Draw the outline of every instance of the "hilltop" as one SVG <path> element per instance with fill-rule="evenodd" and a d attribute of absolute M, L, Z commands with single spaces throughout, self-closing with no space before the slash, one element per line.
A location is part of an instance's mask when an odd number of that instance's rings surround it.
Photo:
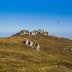
<path fill-rule="evenodd" d="M 30 34 L 32 33 L 27 30 L 23 30 L 15 34 L 10 37 L 6 38 L 0 38 L 0 72 L 72 72 L 72 40 L 65 38 L 60 38 L 53 36 L 48 35 L 48 33 L 47 31 L 43 31 L 43 30 L 39 32 L 39 30 L 34 32 L 37 34 Z M 34 44 L 37 43 L 40 45 L 40 50 L 38 51 L 34 48 L 29 46 L 29 45 L 24 44 L 24 41 L 28 40 L 29 40 L 33 42 Z M 44 32 L 47 33 L 47 34 L 44 34 Z M 32 32 L 34 33 L 33 30 Z"/>
<path fill-rule="evenodd" d="M 28 35 L 48 35 L 48 32 L 40 29 L 39 30 L 35 30 L 31 31 L 31 32 L 27 30 L 23 30 L 13 35 L 12 36 L 12 37 L 15 36 Z"/>

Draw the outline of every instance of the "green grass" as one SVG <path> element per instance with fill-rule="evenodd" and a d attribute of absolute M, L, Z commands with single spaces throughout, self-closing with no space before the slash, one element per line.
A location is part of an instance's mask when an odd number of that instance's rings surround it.
<path fill-rule="evenodd" d="M 63 38 L 59 38 L 52 36 L 39 36 L 41 35 L 34 36 L 30 36 L 27 35 L 23 36 L 19 36 L 15 37 L 3 38 L 0 39 L 0 72 L 72 72 L 72 51 L 68 50 L 65 50 L 66 47 L 67 49 L 70 48 L 71 50 L 72 46 L 72 41 L 68 39 Z M 35 44 L 37 41 L 40 45 L 41 46 L 40 51 L 36 51 L 36 50 L 30 47 L 25 45 L 24 43 L 23 45 L 23 41 L 27 39 L 32 40 Z"/>

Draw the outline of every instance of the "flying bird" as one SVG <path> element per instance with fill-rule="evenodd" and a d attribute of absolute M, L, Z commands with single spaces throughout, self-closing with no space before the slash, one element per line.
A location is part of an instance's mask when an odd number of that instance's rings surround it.
<path fill-rule="evenodd" d="M 57 21 L 57 23 L 60 23 L 60 21 Z"/>

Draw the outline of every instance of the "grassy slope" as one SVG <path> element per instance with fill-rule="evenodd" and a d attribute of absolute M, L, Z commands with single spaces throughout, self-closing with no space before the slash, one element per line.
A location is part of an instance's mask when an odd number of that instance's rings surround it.
<path fill-rule="evenodd" d="M 20 37 L 2 38 L 4 39 L 1 38 L 0 41 L 0 72 L 72 72 L 72 51 L 68 49 L 72 48 L 72 41 L 71 41 L 67 39 L 59 38 L 51 36 L 25 36 L 27 35 Z M 23 44 L 23 41 L 27 39 L 32 40 L 34 43 L 37 42 L 41 45 L 41 50 L 39 52 L 32 48 L 30 48 L 30 47 Z"/>

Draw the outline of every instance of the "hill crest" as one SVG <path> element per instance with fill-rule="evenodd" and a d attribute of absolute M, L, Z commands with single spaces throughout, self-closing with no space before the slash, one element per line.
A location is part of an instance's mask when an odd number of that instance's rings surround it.
<path fill-rule="evenodd" d="M 21 35 L 48 35 L 48 32 L 44 30 L 40 29 L 39 30 L 35 30 L 31 31 L 27 30 L 22 30 L 19 32 L 11 36 L 11 37 Z"/>

